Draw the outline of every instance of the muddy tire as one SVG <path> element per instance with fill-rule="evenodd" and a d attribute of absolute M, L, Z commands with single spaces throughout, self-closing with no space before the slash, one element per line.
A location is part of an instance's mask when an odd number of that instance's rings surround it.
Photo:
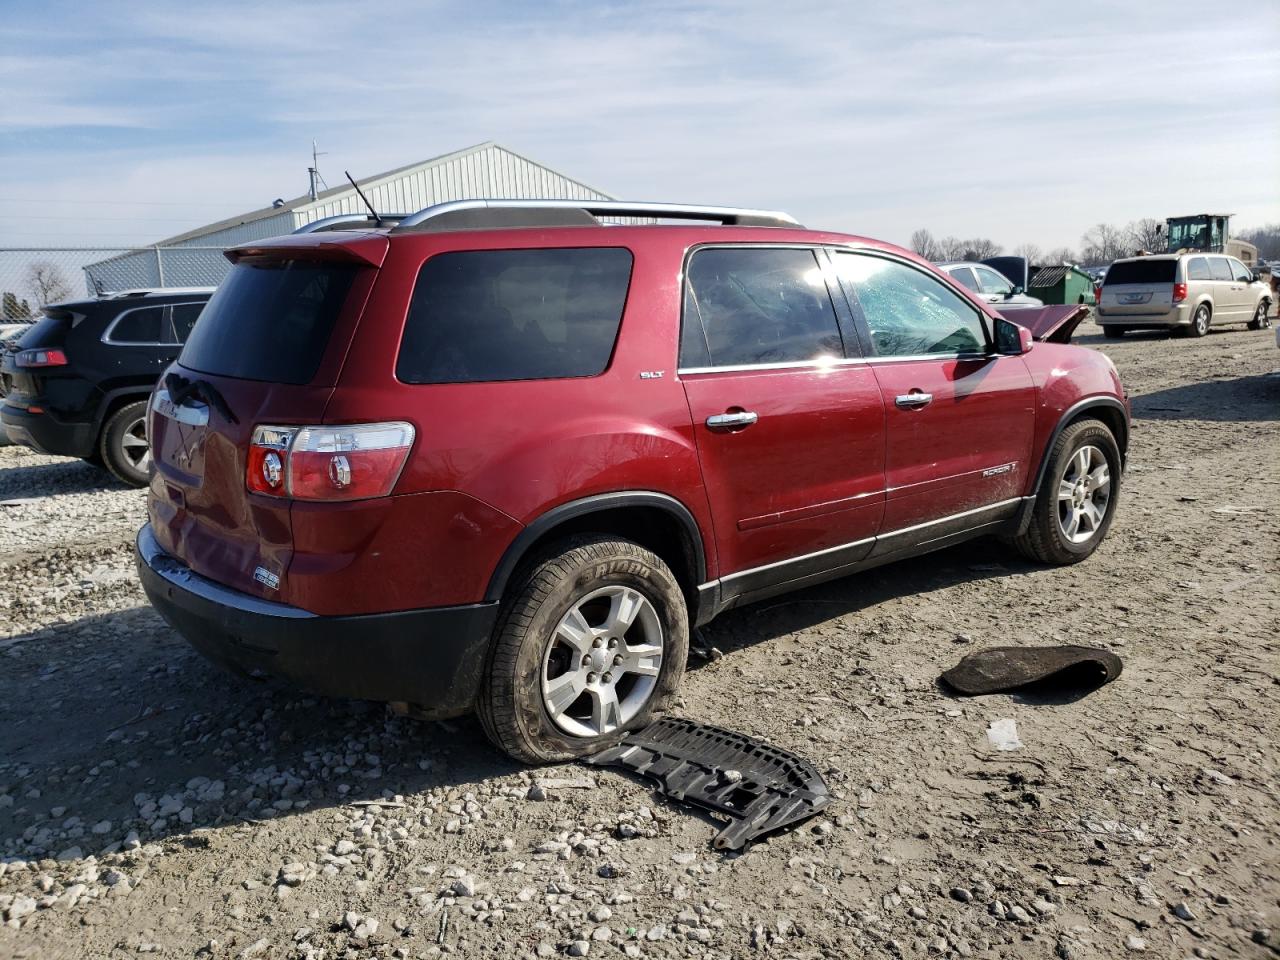
<path fill-rule="evenodd" d="M 1209 305 L 1202 303 L 1195 309 L 1190 325 L 1186 328 L 1186 334 L 1191 337 L 1198 338 L 1205 336 L 1208 332 L 1211 320 L 1211 311 Z"/>
<path fill-rule="evenodd" d="M 100 436 L 98 454 L 107 470 L 119 480 L 131 486 L 142 487 L 148 484 L 150 477 L 151 458 L 145 432 L 147 401 L 138 401 L 124 406 L 109 417 Z"/>
<path fill-rule="evenodd" d="M 1049 456 L 1049 466 L 1037 495 L 1027 530 L 1013 540 L 1015 545 L 1025 557 L 1044 564 L 1065 565 L 1079 562 L 1090 556 L 1105 537 L 1113 520 L 1120 490 L 1122 460 L 1115 438 L 1106 425 L 1096 419 L 1077 421 L 1065 429 L 1055 442 Z"/>
<path fill-rule="evenodd" d="M 658 556 L 633 542 L 600 537 L 578 537 L 556 544 L 523 570 L 503 606 L 476 710 L 486 733 L 494 744 L 514 758 L 529 763 L 561 761 L 595 753 L 620 739 L 626 732 L 643 727 L 664 709 L 683 677 L 689 644 L 689 620 L 684 596 L 672 572 Z"/>
<path fill-rule="evenodd" d="M 1269 315 L 1269 305 L 1268 301 L 1264 300 L 1260 302 L 1248 324 L 1248 329 L 1263 329 L 1270 328 L 1271 322 Z"/>

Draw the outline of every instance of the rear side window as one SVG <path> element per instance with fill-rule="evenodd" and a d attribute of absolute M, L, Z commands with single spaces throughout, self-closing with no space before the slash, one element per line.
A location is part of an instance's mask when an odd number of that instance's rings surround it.
<path fill-rule="evenodd" d="M 1226 259 L 1222 257 L 1209 257 L 1209 263 L 1212 280 L 1228 281 L 1232 280 L 1232 275 L 1230 267 Z"/>
<path fill-rule="evenodd" d="M 108 331 L 107 339 L 112 343 L 125 344 L 153 344 L 167 342 L 165 327 L 167 326 L 165 318 L 166 306 L 155 306 L 128 310 L 119 315 Z"/>
<path fill-rule="evenodd" d="M 190 369 L 221 376 L 289 384 L 307 384 L 315 374 L 333 328 L 359 268 L 353 265 L 294 260 L 242 261 L 234 266 L 203 310 L 200 323 L 193 328 L 179 361 Z"/>
<path fill-rule="evenodd" d="M 1203 257 L 1196 257 L 1190 259 L 1187 263 L 1187 277 L 1189 281 L 1198 280 L 1209 280 L 1211 277 L 1207 260 Z"/>
<path fill-rule="evenodd" d="M 972 269 L 967 267 L 963 267 L 948 271 L 951 277 L 952 277 L 965 287 L 975 292 L 980 292 L 979 285 Z"/>
<path fill-rule="evenodd" d="M 608 365 L 618 332 L 630 281 L 632 256 L 629 250 L 614 247 L 468 251 L 439 254 L 426 261 L 416 282 L 396 367 L 397 378 L 405 383 L 427 384 L 585 377 L 600 375 Z"/>
<path fill-rule="evenodd" d="M 843 342 L 828 290 L 814 253 L 806 248 L 710 248 L 694 253 L 688 269 L 680 364 L 684 368 L 735 366 L 808 361 L 821 357 L 844 357 Z"/>
<path fill-rule="evenodd" d="M 171 342 L 181 344 L 186 342 L 196 321 L 204 307 L 204 303 L 189 303 L 185 304 L 177 304 L 171 307 L 170 330 Z"/>
<path fill-rule="evenodd" d="M 1120 261 L 1113 263 L 1106 274 L 1104 284 L 1108 286 L 1127 284 L 1151 284 L 1174 283 L 1177 261 L 1173 259 L 1140 259 L 1128 261 Z"/>

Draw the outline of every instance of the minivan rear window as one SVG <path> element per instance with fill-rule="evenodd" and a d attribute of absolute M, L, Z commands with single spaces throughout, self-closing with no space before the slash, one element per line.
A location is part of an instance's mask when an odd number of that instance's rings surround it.
<path fill-rule="evenodd" d="M 427 384 L 588 377 L 603 373 L 613 352 L 630 281 L 632 254 L 622 247 L 463 251 L 439 254 L 427 260 L 417 278 L 396 367 L 396 377 L 404 383 Z"/>
<path fill-rule="evenodd" d="M 354 265 L 297 260 L 268 259 L 236 263 L 205 307 L 180 356 L 180 364 L 190 369 L 219 376 L 291 384 L 307 384 L 314 376 L 359 267 Z"/>
<path fill-rule="evenodd" d="M 1150 284 L 1173 283 L 1175 279 L 1177 261 L 1173 259 L 1141 259 L 1128 261 L 1119 261 L 1112 264 L 1104 278 L 1104 286 L 1110 286 L 1125 284 Z"/>

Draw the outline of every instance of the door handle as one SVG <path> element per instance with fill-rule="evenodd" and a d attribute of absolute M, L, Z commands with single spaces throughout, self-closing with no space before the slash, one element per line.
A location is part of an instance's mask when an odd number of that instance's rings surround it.
<path fill-rule="evenodd" d="M 895 398 L 895 403 L 899 408 L 910 409 L 916 409 L 926 407 L 933 399 L 933 395 L 929 393 L 917 392 L 908 393 L 904 395 L 900 395 Z"/>
<path fill-rule="evenodd" d="M 731 413 L 718 414 L 707 417 L 706 426 L 713 430 L 731 430 L 737 428 L 744 428 L 758 422 L 758 415 L 750 410 Z"/>

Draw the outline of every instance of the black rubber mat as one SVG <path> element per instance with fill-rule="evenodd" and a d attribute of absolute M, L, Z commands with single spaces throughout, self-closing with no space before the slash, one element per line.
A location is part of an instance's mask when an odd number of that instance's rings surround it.
<path fill-rule="evenodd" d="M 807 819 L 825 807 L 831 799 L 826 782 L 811 763 L 794 754 L 745 735 L 684 719 L 667 717 L 627 736 L 620 744 L 587 759 L 588 764 L 621 766 L 656 782 L 663 795 L 733 818 L 715 838 L 712 845 L 721 850 L 738 850 L 754 839 Z"/>
<path fill-rule="evenodd" d="M 968 695 L 977 695 L 1009 691 L 1057 678 L 1084 686 L 1097 686 L 1115 679 L 1122 673 L 1123 665 L 1119 657 L 1107 650 L 1089 647 L 1064 645 L 1041 647 L 996 647 L 976 652 L 965 657 L 955 666 L 942 674 L 943 681 L 957 692 Z"/>

